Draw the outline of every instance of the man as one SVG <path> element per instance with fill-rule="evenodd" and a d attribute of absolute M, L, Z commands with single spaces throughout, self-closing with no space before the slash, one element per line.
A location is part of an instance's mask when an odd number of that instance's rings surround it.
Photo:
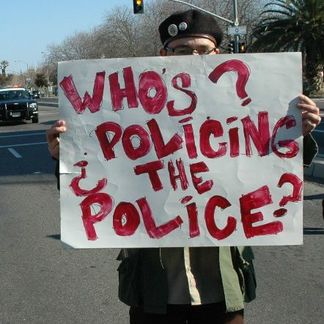
<path fill-rule="evenodd" d="M 253 257 L 252 252 L 249 248 L 222 247 L 200 247 L 202 248 L 123 249 L 118 258 L 121 262 L 119 269 L 119 296 L 122 301 L 131 306 L 130 311 L 130 324 L 181 324 L 188 323 L 192 324 L 225 323 L 238 324 L 243 322 L 244 301 L 249 301 L 255 298 L 255 281 L 252 261 Z M 219 47 L 222 40 L 222 32 L 214 18 L 210 16 L 195 10 L 189 10 L 173 14 L 161 23 L 159 30 L 163 47 L 160 52 L 161 56 L 184 55 L 214 55 L 219 53 Z M 303 111 L 303 132 L 306 136 L 320 122 L 319 111 L 313 101 L 304 96 L 300 96 L 299 108 Z M 49 149 L 53 157 L 58 160 L 59 134 L 66 131 L 65 121 L 58 121 L 47 133 Z M 317 149 L 311 138 L 307 136 L 307 145 L 309 152 L 308 163 Z"/>

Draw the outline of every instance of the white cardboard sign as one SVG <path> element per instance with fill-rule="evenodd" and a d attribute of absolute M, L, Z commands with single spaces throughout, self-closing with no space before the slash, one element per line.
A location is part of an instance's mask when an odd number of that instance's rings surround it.
<path fill-rule="evenodd" d="M 59 103 L 61 118 L 66 120 L 68 131 L 61 136 L 60 153 L 61 215 L 61 239 L 69 245 L 78 248 L 211 246 L 234 245 L 285 245 L 302 243 L 302 186 L 303 182 L 301 116 L 296 106 L 298 94 L 302 93 L 301 58 L 299 53 L 222 55 L 91 60 L 63 62 L 59 64 Z"/>

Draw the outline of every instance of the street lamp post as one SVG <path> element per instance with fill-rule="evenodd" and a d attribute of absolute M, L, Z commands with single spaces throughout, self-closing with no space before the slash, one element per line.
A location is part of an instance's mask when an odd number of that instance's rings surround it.
<path fill-rule="evenodd" d="M 234 26 L 237 27 L 239 26 L 238 15 L 238 11 L 237 0 L 233 0 L 234 19 Z M 235 33 L 234 36 L 234 51 L 235 53 L 239 53 L 239 34 Z"/>
<path fill-rule="evenodd" d="M 206 10 L 194 5 L 181 0 L 170 0 L 168 1 L 176 2 L 189 6 L 198 10 L 204 12 L 217 18 L 231 24 L 234 24 L 234 21 L 231 20 L 218 15 L 207 10 Z M 237 0 L 233 0 L 235 1 Z"/>
<path fill-rule="evenodd" d="M 26 70 L 24 80 L 25 78 L 25 86 L 27 89 L 28 84 L 30 79 L 29 79 L 27 74 L 29 70 L 29 66 L 28 63 L 22 60 L 14 60 L 15 63 L 22 63 L 26 64 Z"/>
<path fill-rule="evenodd" d="M 29 68 L 29 67 L 28 63 L 22 60 L 14 60 L 15 63 L 22 63 L 26 64 L 26 72 L 28 72 Z"/>
<path fill-rule="evenodd" d="M 46 88 L 47 96 L 49 95 L 49 86 L 51 90 L 50 82 L 49 69 L 49 64 L 47 60 L 46 59 L 44 59 L 44 63 L 42 65 L 44 69 L 45 66 L 45 70 L 46 74 L 45 73 L 47 84 Z M 40 53 L 42 54 L 44 58 L 46 58 L 47 53 L 43 51 Z"/>

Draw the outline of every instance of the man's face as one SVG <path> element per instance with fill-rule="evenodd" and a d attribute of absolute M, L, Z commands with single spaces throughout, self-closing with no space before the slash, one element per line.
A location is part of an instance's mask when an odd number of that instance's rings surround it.
<path fill-rule="evenodd" d="M 207 55 L 218 54 L 219 50 L 214 42 L 209 39 L 205 38 L 195 37 L 186 37 L 171 41 L 167 46 L 160 51 L 161 56 L 184 55 Z"/>

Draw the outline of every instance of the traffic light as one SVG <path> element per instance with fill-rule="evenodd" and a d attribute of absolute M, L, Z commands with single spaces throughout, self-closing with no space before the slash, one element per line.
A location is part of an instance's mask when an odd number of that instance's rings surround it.
<path fill-rule="evenodd" d="M 144 13 L 144 7 L 143 0 L 133 0 L 133 8 L 134 14 L 140 14 Z"/>
<path fill-rule="evenodd" d="M 234 41 L 230 41 L 228 45 L 228 52 L 232 54 L 233 52 L 234 54 L 235 42 Z"/>
<path fill-rule="evenodd" d="M 245 53 L 246 51 L 246 43 L 244 42 L 240 42 L 239 45 L 239 53 Z"/>

